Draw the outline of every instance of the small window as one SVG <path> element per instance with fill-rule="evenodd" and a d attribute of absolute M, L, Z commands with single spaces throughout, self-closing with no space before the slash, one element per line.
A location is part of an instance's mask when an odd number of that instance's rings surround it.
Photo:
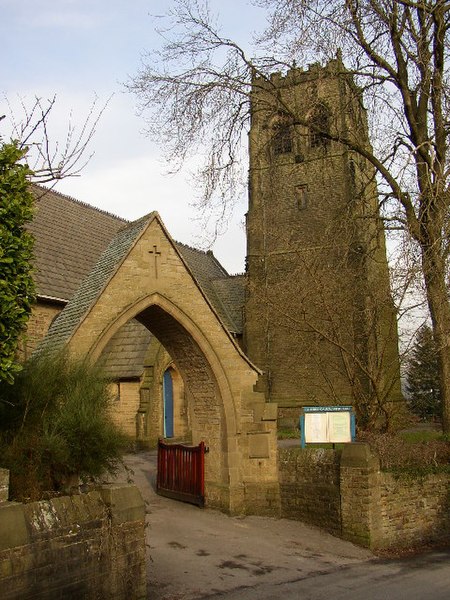
<path fill-rule="evenodd" d="M 305 184 L 295 186 L 295 195 L 296 203 L 298 210 L 305 210 L 308 206 L 308 186 Z"/>
<path fill-rule="evenodd" d="M 310 144 L 312 148 L 323 148 L 329 146 L 330 140 L 326 134 L 329 134 L 330 130 L 330 112 L 326 105 L 319 103 L 313 112 L 310 118 Z"/>
<path fill-rule="evenodd" d="M 276 119 L 272 126 L 272 147 L 274 155 L 278 155 L 292 152 L 293 147 L 292 138 L 292 127 L 291 120 L 285 115 L 279 115 Z"/>
<path fill-rule="evenodd" d="M 356 187 L 356 170 L 355 163 L 352 158 L 349 162 L 349 168 L 351 185 L 353 189 Z"/>

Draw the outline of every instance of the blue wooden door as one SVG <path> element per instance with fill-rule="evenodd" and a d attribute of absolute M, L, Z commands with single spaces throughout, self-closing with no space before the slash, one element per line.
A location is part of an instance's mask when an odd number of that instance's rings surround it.
<path fill-rule="evenodd" d="M 173 408 L 173 383 L 171 374 L 170 370 L 166 370 L 163 377 L 163 387 L 164 409 L 164 437 L 169 438 L 174 437 Z"/>

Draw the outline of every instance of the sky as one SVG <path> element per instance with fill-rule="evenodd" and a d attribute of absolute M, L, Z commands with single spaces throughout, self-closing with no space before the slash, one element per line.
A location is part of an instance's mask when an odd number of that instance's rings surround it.
<path fill-rule="evenodd" d="M 30 108 L 36 96 L 45 100 L 56 96 L 56 103 L 50 118 L 50 139 L 64 144 L 69 123 L 75 127 L 75 134 L 80 130 L 96 97 L 98 107 L 106 106 L 88 150 L 92 157 L 79 176 L 59 181 L 55 189 L 114 214 L 132 220 L 154 210 L 159 212 L 169 231 L 176 240 L 200 248 L 205 242 L 204 227 L 198 211 L 192 206 L 195 196 L 189 171 L 168 176 L 168 165 L 164 162 L 162 149 L 144 134 L 145 122 L 137 113 L 136 98 L 125 89 L 125 83 L 138 72 L 143 54 L 161 43 L 154 27 L 161 21 L 153 16 L 165 14 L 171 5 L 169 0 L 0 0 L 0 36 L 4 50 L 0 68 L 0 114 L 14 114 L 17 119 L 23 114 L 21 103 Z M 230 273 L 243 272 L 245 251 L 244 217 L 247 205 L 245 194 L 236 201 L 236 209 L 227 231 L 212 247 L 214 253 Z M 212 0 L 211 5 L 218 12 L 226 34 L 243 42 L 250 39 L 256 21 L 262 14 L 245 0 Z M 0 135 L 7 136 L 5 119 L 0 130 Z"/>

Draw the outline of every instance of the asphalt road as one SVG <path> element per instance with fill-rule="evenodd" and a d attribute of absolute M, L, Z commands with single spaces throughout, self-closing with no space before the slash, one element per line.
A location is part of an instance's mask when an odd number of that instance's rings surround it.
<path fill-rule="evenodd" d="M 201 595 L 201 600 L 284 600 L 288 599 L 313 600 L 448 600 L 450 596 L 450 552 L 435 552 L 419 559 L 383 562 L 377 561 L 339 568 L 325 572 L 313 573 L 305 578 L 278 584 L 271 584 L 238 589 L 227 593 Z"/>
<path fill-rule="evenodd" d="M 147 505 L 147 527 L 149 599 L 156 600 L 332 600 L 450 600 L 450 552 L 437 552 L 419 557 L 399 560 L 382 560 L 375 557 L 368 551 L 298 522 L 258 517 L 229 517 L 217 511 L 203 509 L 157 496 L 153 489 L 156 465 L 156 454 L 147 452 L 131 456 L 126 461 L 134 472 L 132 478 L 141 490 Z"/>

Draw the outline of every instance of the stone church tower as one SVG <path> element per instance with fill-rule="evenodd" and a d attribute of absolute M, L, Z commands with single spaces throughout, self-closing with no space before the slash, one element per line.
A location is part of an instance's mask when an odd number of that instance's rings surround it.
<path fill-rule="evenodd" d="M 331 138 L 342 137 L 370 147 L 365 111 L 359 91 L 339 60 L 333 60 L 324 67 L 312 65 L 307 72 L 293 67 L 285 76 L 275 74 L 268 80 L 257 77 L 253 81 L 250 141 L 249 209 L 247 217 L 247 257 L 248 283 L 245 310 L 244 348 L 248 355 L 264 372 L 263 383 L 266 397 L 279 405 L 280 425 L 296 421 L 301 405 L 351 404 L 355 406 L 359 423 L 378 422 L 383 426 L 401 399 L 396 316 L 390 293 L 384 234 L 378 208 L 378 198 L 374 170 L 366 160 Z"/>

